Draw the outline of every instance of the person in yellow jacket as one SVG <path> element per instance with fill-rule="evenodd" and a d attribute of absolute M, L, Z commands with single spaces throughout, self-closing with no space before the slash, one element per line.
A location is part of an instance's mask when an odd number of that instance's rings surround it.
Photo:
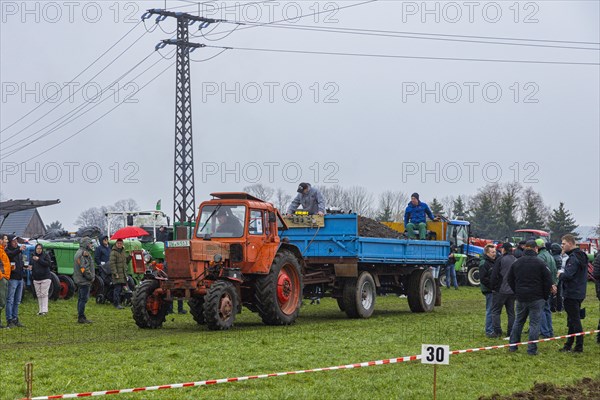
<path fill-rule="evenodd" d="M 8 256 L 5 251 L 5 248 L 8 244 L 8 235 L 1 235 L 0 246 L 0 329 L 5 328 L 2 324 L 1 312 L 6 306 L 7 295 L 8 289 L 8 280 L 10 279 L 11 269 L 11 265 Z"/>

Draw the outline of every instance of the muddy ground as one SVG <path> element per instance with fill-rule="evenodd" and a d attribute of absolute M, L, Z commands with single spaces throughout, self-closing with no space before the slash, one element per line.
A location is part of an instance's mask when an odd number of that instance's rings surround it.
<path fill-rule="evenodd" d="M 550 383 L 536 383 L 530 391 L 524 392 L 519 392 L 506 396 L 495 394 L 488 397 L 481 396 L 478 400 L 510 400 L 515 399 L 538 400 L 600 400 L 600 376 L 594 379 L 590 378 L 585 378 L 573 385 L 560 387 Z"/>

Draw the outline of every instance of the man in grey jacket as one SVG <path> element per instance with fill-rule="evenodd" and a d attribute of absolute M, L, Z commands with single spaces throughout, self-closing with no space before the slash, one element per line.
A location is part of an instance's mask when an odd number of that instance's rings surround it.
<path fill-rule="evenodd" d="M 73 279 L 78 287 L 78 302 L 77 306 L 78 314 L 78 323 L 87 324 L 92 322 L 85 317 L 85 307 L 89 297 L 90 289 L 91 285 L 95 278 L 95 273 L 94 266 L 91 254 L 92 252 L 92 242 L 90 238 L 85 237 L 81 240 L 79 249 L 74 256 L 74 268 Z"/>
<path fill-rule="evenodd" d="M 302 205 L 303 209 L 311 215 L 317 214 L 320 215 L 324 215 L 326 208 L 325 199 L 318 189 L 314 188 L 308 183 L 300 183 L 300 184 L 297 190 L 298 193 L 288 208 L 286 214 L 289 215 L 294 214 L 300 205 Z"/>

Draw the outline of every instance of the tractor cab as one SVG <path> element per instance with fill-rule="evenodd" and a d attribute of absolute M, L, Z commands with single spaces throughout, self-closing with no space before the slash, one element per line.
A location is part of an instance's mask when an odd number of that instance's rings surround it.
<path fill-rule="evenodd" d="M 471 234 L 469 221 L 460 220 L 450 220 L 448 223 L 446 239 L 451 245 L 451 250 L 456 261 L 455 268 L 459 274 L 464 276 L 469 285 L 476 286 L 479 284 L 479 259 L 483 253 L 483 248 L 470 243 L 470 238 Z"/>

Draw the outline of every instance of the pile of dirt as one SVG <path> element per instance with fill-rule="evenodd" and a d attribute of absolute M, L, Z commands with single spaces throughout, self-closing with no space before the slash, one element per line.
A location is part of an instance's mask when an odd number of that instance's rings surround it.
<path fill-rule="evenodd" d="M 482 396 L 478 400 L 509 400 L 513 399 L 542 400 L 569 399 L 568 400 L 600 400 L 600 378 L 593 379 L 591 378 L 583 378 L 581 381 L 571 386 L 560 387 L 550 383 L 536 383 L 530 391 L 524 392 L 518 392 L 507 396 L 503 396 L 496 394 L 488 397 Z"/>
<path fill-rule="evenodd" d="M 369 218 L 361 216 L 358 216 L 358 232 L 359 236 L 366 237 L 389 238 L 401 238 L 401 233 L 396 231 L 381 223 Z"/>

